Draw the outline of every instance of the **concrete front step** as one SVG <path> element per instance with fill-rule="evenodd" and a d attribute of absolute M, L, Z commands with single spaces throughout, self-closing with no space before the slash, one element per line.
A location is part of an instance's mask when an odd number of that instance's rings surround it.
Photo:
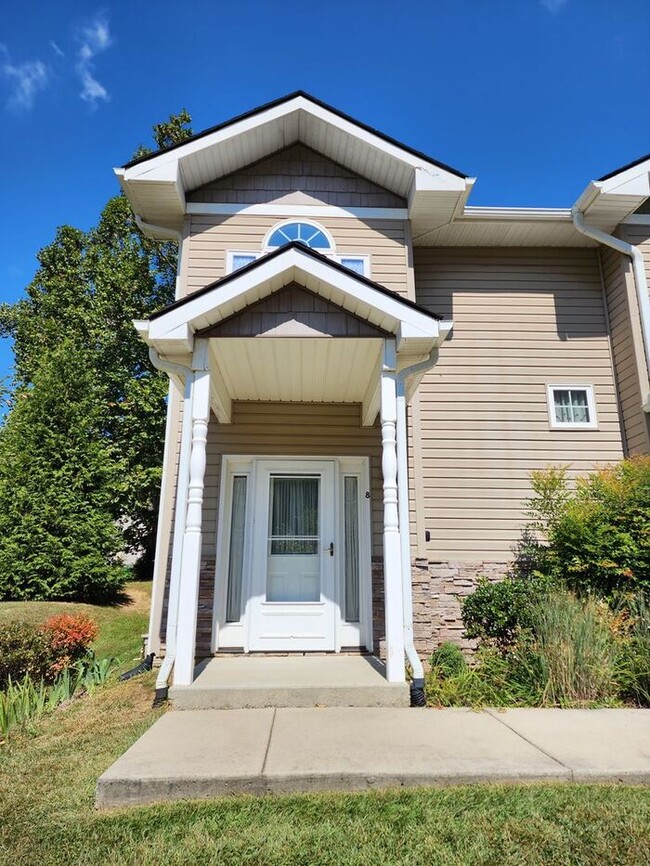
<path fill-rule="evenodd" d="M 211 709 L 226 709 L 332 707 L 409 707 L 409 686 L 404 683 L 387 683 L 382 663 L 373 657 L 335 656 L 239 657 L 210 659 L 198 666 L 196 679 L 191 686 L 173 686 L 168 694 L 174 708 L 182 710 Z"/>

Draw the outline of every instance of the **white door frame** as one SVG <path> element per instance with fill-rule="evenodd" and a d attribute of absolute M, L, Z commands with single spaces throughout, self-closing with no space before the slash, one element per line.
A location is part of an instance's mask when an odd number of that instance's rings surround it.
<path fill-rule="evenodd" d="M 223 455 L 221 462 L 212 640 L 212 652 L 222 649 L 239 649 L 249 653 L 251 646 L 251 616 L 250 603 L 253 593 L 251 578 L 253 568 L 255 523 L 254 518 L 254 502 L 258 476 L 263 464 L 272 462 L 275 471 L 312 471 L 318 463 L 334 462 L 334 517 L 335 555 L 333 563 L 335 575 L 334 617 L 335 621 L 334 651 L 338 652 L 344 647 L 361 646 L 373 651 L 372 604 L 370 490 L 369 457 L 328 456 L 296 457 L 289 455 Z M 343 485 L 345 476 L 355 476 L 358 480 L 359 545 L 359 623 L 346 623 L 342 615 L 344 600 Z M 247 477 L 246 522 L 244 542 L 242 593 L 242 615 L 239 622 L 226 622 L 229 548 L 233 480 L 236 475 Z M 267 528 L 265 523 L 261 531 L 266 533 Z"/>

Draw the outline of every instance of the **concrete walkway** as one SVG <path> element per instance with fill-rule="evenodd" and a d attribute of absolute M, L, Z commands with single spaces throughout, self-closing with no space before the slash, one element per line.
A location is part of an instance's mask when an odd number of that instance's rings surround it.
<path fill-rule="evenodd" d="M 573 781 L 619 781 L 650 784 L 650 711 L 627 709 L 581 710 L 525 709 L 489 711 L 382 708 L 269 708 L 238 710 L 189 710 L 164 714 L 98 781 L 96 803 L 101 808 L 241 793 L 258 794 L 489 782 Z"/>

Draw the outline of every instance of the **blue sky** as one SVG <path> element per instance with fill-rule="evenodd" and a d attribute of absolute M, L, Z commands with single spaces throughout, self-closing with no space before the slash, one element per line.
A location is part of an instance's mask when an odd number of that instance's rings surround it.
<path fill-rule="evenodd" d="M 299 88 L 477 178 L 471 205 L 570 206 L 589 180 L 650 151 L 650 115 L 648 111 L 650 0 L 408 0 L 341 0 L 295 4 L 247 0 L 227 4 L 221 0 L 159 0 L 155 4 L 33 1 L 5 4 L 0 25 L 0 156 L 4 167 L 0 216 L 0 299 L 15 301 L 35 273 L 37 250 L 52 240 L 56 227 L 67 222 L 87 229 L 118 186 L 111 168 L 128 160 L 139 143 L 150 143 L 150 126 L 185 106 L 191 113 L 197 131 Z M 12 354 L 6 340 L 0 347 L 0 378 L 6 375 Z"/>

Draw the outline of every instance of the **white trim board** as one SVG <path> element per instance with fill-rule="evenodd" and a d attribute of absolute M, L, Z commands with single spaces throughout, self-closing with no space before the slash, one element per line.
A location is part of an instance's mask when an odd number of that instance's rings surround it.
<path fill-rule="evenodd" d="M 188 215 L 259 215 L 285 217 L 303 217 L 310 218 L 337 217 L 367 219 L 393 219 L 404 220 L 408 219 L 408 208 L 398 208 L 344 207 L 324 205 L 240 204 L 187 202 L 186 211 Z"/>

